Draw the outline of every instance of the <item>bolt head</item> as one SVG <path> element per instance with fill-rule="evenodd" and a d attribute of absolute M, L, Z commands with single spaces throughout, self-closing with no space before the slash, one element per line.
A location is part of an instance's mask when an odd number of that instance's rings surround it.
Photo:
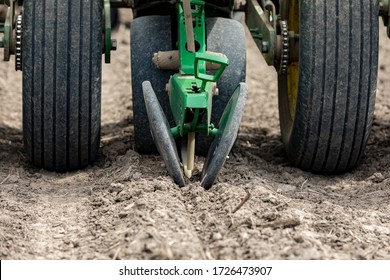
<path fill-rule="evenodd" d="M 213 95 L 214 96 L 218 96 L 219 94 L 219 90 L 216 83 L 212 83 L 212 87 L 211 88 Z"/>
<path fill-rule="evenodd" d="M 269 51 L 269 42 L 267 41 L 263 41 L 262 43 L 262 47 L 261 51 L 264 53 L 268 53 Z"/>
<path fill-rule="evenodd" d="M 117 41 L 114 39 L 112 39 L 111 42 L 111 49 L 112 51 L 116 51 L 117 49 Z"/>

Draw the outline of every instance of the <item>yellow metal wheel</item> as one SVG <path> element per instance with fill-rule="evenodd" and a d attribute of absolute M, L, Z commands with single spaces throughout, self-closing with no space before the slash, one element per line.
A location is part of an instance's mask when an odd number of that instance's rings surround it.
<path fill-rule="evenodd" d="M 287 70 L 287 91 L 289 104 L 289 108 L 292 121 L 295 115 L 296 104 L 298 92 L 299 67 L 299 61 L 295 61 L 290 64 Z M 299 34 L 299 1 L 297 0 L 290 1 L 287 13 L 287 19 L 289 30 L 294 32 L 295 34 Z"/>

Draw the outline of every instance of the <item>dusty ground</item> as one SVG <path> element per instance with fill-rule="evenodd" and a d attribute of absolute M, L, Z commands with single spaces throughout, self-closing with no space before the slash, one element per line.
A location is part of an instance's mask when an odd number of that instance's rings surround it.
<path fill-rule="evenodd" d="M 129 55 L 129 32 L 123 24 L 118 35 L 119 49 L 113 56 L 113 65 L 104 65 L 102 135 L 101 155 L 95 165 L 81 171 L 67 174 L 56 174 L 34 168 L 27 159 L 22 145 L 21 116 L 21 73 L 14 73 L 12 64 L 0 63 L 0 146 L 0 259 L 271 259 L 390 259 L 390 103 L 390 41 L 381 33 L 380 66 L 375 121 L 364 162 L 351 173 L 333 177 L 318 176 L 291 167 L 284 157 L 278 125 L 276 77 L 275 70 L 266 66 L 252 41 L 248 40 L 248 81 L 250 93 L 238 141 L 217 183 L 208 192 L 199 187 L 199 175 L 182 190 L 173 184 L 159 156 L 141 156 L 133 150 L 133 129 L 132 124 Z M 251 198 L 237 212 L 231 213 L 248 192 Z M 203 159 L 199 158 L 196 165 L 201 169 Z"/>

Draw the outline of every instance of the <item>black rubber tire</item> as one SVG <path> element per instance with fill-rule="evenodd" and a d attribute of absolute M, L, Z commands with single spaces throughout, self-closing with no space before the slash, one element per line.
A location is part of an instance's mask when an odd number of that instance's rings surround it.
<path fill-rule="evenodd" d="M 317 1 L 300 0 L 300 24 L 300 44 L 298 90 L 294 118 L 290 114 L 287 80 L 286 76 L 280 75 L 278 79 L 279 85 L 279 106 L 281 133 L 288 157 L 292 164 L 305 170 L 317 173 L 340 173 L 352 169 L 362 158 L 373 121 L 378 65 L 378 1 L 344 0 Z"/>
<path fill-rule="evenodd" d="M 157 148 L 165 164 L 170 175 L 176 184 L 182 187 L 185 185 L 185 182 L 177 150 L 176 144 L 171 133 L 169 124 L 162 110 L 161 106 L 149 81 L 146 81 L 142 83 L 145 103 L 147 109 L 148 115 L 149 123 L 151 123 L 151 132 L 154 139 L 158 139 L 156 143 Z"/>
<path fill-rule="evenodd" d="M 164 16 L 146 16 L 135 19 L 132 23 L 131 30 L 131 60 L 132 76 L 133 108 L 134 126 L 135 146 L 137 151 L 144 154 L 157 153 L 150 131 L 149 125 L 143 98 L 142 85 L 142 81 L 150 81 L 171 126 L 175 126 L 169 104 L 169 99 L 165 89 L 171 75 L 176 73 L 173 71 L 159 70 L 153 65 L 152 60 L 153 54 L 158 51 L 165 51 L 172 50 L 171 24 L 170 17 Z M 207 49 L 211 51 L 224 53 L 229 57 L 229 64 L 218 83 L 219 95 L 213 99 L 212 123 L 218 124 L 222 114 L 232 94 L 239 83 L 245 81 L 246 69 L 246 56 L 245 33 L 242 25 L 238 22 L 230 19 L 218 18 L 209 18 L 206 20 L 207 26 Z M 198 136 L 196 144 L 196 153 L 202 155 L 206 155 L 212 139 Z"/>
<path fill-rule="evenodd" d="M 43 0 L 24 2 L 23 25 L 23 131 L 25 147 L 30 158 L 34 165 L 50 170 L 61 172 L 82 168 L 93 162 L 97 158 L 100 140 L 102 49 L 102 28 L 103 1 L 96 1 L 82 0 L 78 1 L 66 0 L 60 1 Z"/>
<path fill-rule="evenodd" d="M 229 60 L 229 65 L 224 72 L 217 84 L 219 91 L 219 95 L 214 97 L 213 100 L 211 121 L 214 125 L 218 124 L 225 108 L 227 105 L 234 91 L 241 82 L 245 82 L 246 76 L 246 43 L 245 32 L 242 24 L 235 20 L 223 18 L 208 18 L 206 27 L 207 29 L 207 50 L 225 54 Z M 213 139 L 209 137 L 198 135 L 196 142 L 196 154 L 203 156 L 207 156 L 210 145 Z"/>
<path fill-rule="evenodd" d="M 208 189 L 212 186 L 224 164 L 236 140 L 241 120 L 243 113 L 248 91 L 246 83 L 240 83 L 232 95 L 223 113 L 220 121 L 218 134 L 211 143 L 203 168 L 201 178 L 201 186 Z"/>
<path fill-rule="evenodd" d="M 142 90 L 142 83 L 145 81 L 150 81 L 161 106 L 171 127 L 174 126 L 173 118 L 170 109 L 168 95 L 166 91 L 166 85 L 174 71 L 159 70 L 153 65 L 152 60 L 153 54 L 159 51 L 165 51 L 172 50 L 171 28 L 170 17 L 166 16 L 147 16 L 138 18 L 132 22 L 131 29 L 131 69 L 132 83 L 133 111 L 135 146 L 136 150 L 142 154 L 157 154 L 157 149 L 152 138 Z"/>

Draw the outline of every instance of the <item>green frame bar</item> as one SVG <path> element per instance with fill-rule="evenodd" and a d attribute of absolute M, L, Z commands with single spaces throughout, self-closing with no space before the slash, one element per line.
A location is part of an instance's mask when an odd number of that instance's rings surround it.
<path fill-rule="evenodd" d="M 195 53 L 191 52 L 187 50 L 187 39 L 185 22 L 183 5 L 183 1 L 180 0 L 177 7 L 178 13 L 178 44 L 180 64 L 180 68 L 179 73 L 172 76 L 170 80 L 170 106 L 176 125 L 171 131 L 174 137 L 181 137 L 191 132 L 195 132 L 211 136 L 217 135 L 217 130 L 211 122 L 212 101 L 213 93 L 213 85 L 222 74 L 225 68 L 228 64 L 228 58 L 206 53 L 206 32 L 205 1 L 195 0 L 190 1 L 192 10 L 194 37 L 196 49 Z M 206 62 L 213 62 L 221 65 L 214 75 L 206 74 Z"/>

